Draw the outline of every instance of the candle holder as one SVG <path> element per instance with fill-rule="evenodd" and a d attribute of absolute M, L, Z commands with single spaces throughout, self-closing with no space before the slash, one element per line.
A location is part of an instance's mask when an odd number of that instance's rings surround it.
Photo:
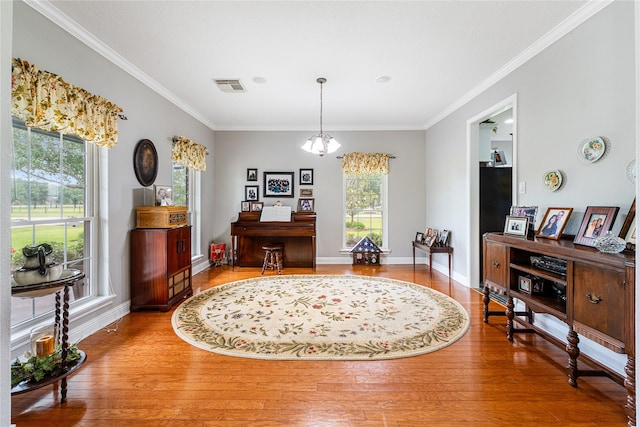
<path fill-rule="evenodd" d="M 30 333 L 30 337 L 32 354 L 39 358 L 40 357 L 44 357 L 54 353 L 58 339 L 58 331 L 56 326 L 52 324 L 53 325 L 43 325 L 33 328 Z"/>

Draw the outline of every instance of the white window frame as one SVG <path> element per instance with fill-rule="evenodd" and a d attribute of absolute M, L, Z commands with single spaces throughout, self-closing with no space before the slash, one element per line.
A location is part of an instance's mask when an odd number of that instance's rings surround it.
<path fill-rule="evenodd" d="M 190 225 L 192 226 L 191 250 L 192 258 L 192 262 L 202 257 L 203 256 L 201 242 L 201 205 L 201 172 L 185 166 L 186 170 L 187 188 L 187 208 Z M 173 184 L 173 175 L 172 177 L 172 186 Z"/>
<path fill-rule="evenodd" d="M 191 214 L 192 236 L 192 261 L 203 256 L 201 248 L 201 219 L 202 215 L 201 204 L 201 172 L 188 167 L 189 173 L 188 179 L 190 184 L 189 187 L 189 206 L 188 208 Z"/>
<path fill-rule="evenodd" d="M 76 324 L 71 329 L 70 343 L 85 335 L 95 332 L 95 319 L 93 313 L 111 304 L 115 296 L 110 286 L 108 250 L 109 246 L 108 211 L 108 149 L 85 142 L 86 156 L 85 164 L 86 176 L 85 216 L 81 219 L 90 219 L 88 228 L 91 235 L 89 245 L 91 253 L 89 262 L 90 280 L 84 282 L 90 287 L 90 296 L 70 303 L 70 316 Z M 11 327 L 11 341 L 12 359 L 30 348 L 30 332 L 33 327 L 52 323 L 54 316 L 54 306 L 51 310 Z"/>
<path fill-rule="evenodd" d="M 384 254 L 390 252 L 388 248 L 388 233 L 389 215 L 388 202 L 389 198 L 388 183 L 389 174 L 383 174 L 381 185 L 382 201 L 381 205 L 382 213 L 382 247 L 379 247 Z M 341 243 L 342 247 L 340 251 L 343 254 L 350 253 L 352 247 L 347 247 L 346 242 L 346 226 L 347 208 L 346 204 L 347 180 L 347 174 L 343 172 L 342 187 L 342 234 Z"/>

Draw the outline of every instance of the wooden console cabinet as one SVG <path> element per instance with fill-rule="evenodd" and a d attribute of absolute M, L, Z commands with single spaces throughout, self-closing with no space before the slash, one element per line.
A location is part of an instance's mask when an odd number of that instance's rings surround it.
<path fill-rule="evenodd" d="M 167 312 L 173 304 L 182 299 L 192 295 L 191 240 L 191 226 L 185 226 L 171 229 L 135 229 L 131 231 L 131 311 L 136 311 L 142 309 L 158 309 Z"/>
<path fill-rule="evenodd" d="M 569 356 L 568 367 L 569 384 L 575 387 L 579 376 L 606 375 L 624 385 L 628 393 L 627 404 L 625 410 L 630 425 L 635 425 L 635 311 L 635 253 L 626 251 L 618 254 L 606 254 L 590 247 L 575 245 L 569 240 L 529 239 L 495 233 L 486 233 L 483 240 L 484 323 L 488 322 L 489 317 L 498 315 L 507 317 L 507 338 L 512 341 L 514 333 L 531 332 L 538 333 L 558 345 L 564 345 Z M 578 368 L 579 334 L 617 353 L 626 354 L 628 358 L 624 377 L 598 362 L 588 358 L 590 363 L 602 370 L 583 370 Z M 566 343 L 561 342 L 536 325 L 535 318 L 537 313 L 549 314 L 566 323 L 569 327 Z M 566 261 L 566 272 L 541 267 L 533 262 L 543 256 Z M 506 312 L 489 311 L 490 291 L 504 295 L 506 299 Z M 525 311 L 515 312 L 514 298 L 520 301 L 525 305 Z"/>

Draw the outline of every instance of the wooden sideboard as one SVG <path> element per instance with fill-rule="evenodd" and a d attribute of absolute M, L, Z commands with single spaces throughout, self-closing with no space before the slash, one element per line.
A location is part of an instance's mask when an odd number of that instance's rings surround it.
<path fill-rule="evenodd" d="M 191 226 L 185 226 L 168 229 L 135 229 L 131 231 L 131 311 L 136 311 L 142 309 L 158 309 L 162 311 L 168 311 L 172 305 L 180 300 L 192 295 L 191 279 L 192 275 L 191 262 Z"/>
<path fill-rule="evenodd" d="M 260 221 L 260 212 L 240 212 L 238 221 L 231 223 L 232 263 L 232 269 L 236 266 L 245 267 L 262 267 L 264 260 L 264 251 L 261 247 L 266 244 L 279 243 L 283 245 L 284 267 L 310 267 L 315 269 L 316 263 L 316 215 L 312 213 L 293 213 L 290 222 Z"/>
<path fill-rule="evenodd" d="M 627 404 L 625 410 L 630 425 L 635 425 L 635 264 L 635 252 L 625 252 L 617 254 L 605 254 L 591 247 L 575 245 L 570 240 L 530 239 L 488 232 L 483 238 L 484 323 L 492 316 L 507 316 L 506 331 L 508 340 L 512 340 L 515 333 L 538 333 L 556 344 L 564 346 L 569 356 L 568 367 L 569 384 L 576 387 L 578 376 L 606 375 L 624 385 L 628 393 Z M 595 360 L 586 358 L 600 370 L 584 370 L 578 368 L 579 346 L 579 334 L 617 353 L 626 354 L 628 358 L 624 377 Z M 537 312 L 551 315 L 570 326 L 565 342 L 561 342 L 537 325 L 535 320 Z M 506 311 L 502 312 L 488 310 L 491 290 L 506 297 Z M 567 265 L 564 272 L 545 264 L 549 259 L 552 264 Z M 515 311 L 514 299 L 521 301 L 526 308 L 522 311 Z"/>

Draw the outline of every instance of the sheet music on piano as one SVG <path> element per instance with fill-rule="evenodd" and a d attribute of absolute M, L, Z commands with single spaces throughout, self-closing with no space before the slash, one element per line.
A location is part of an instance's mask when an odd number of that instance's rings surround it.
<path fill-rule="evenodd" d="M 263 207 L 260 218 L 260 222 L 290 222 L 292 209 L 290 206 L 270 206 L 268 207 Z"/>

